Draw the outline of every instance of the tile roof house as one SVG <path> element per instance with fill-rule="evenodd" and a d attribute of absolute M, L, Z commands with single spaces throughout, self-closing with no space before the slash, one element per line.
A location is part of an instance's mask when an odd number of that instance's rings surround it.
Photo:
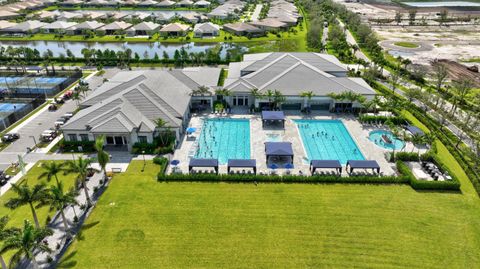
<path fill-rule="evenodd" d="M 223 30 L 230 33 L 241 36 L 249 36 L 253 37 L 265 35 L 265 31 L 259 28 L 244 22 L 237 22 L 235 23 L 228 23 L 223 25 Z"/>
<path fill-rule="evenodd" d="M 28 34 L 35 33 L 39 32 L 44 25 L 46 25 L 47 24 L 36 20 L 32 20 L 30 21 L 26 21 L 7 28 L 1 29 L 1 32 L 11 34 Z"/>
<path fill-rule="evenodd" d="M 151 22 L 144 22 L 137 24 L 126 30 L 127 35 L 130 36 L 151 36 L 157 32 L 162 27 L 160 26 L 162 25 Z"/>
<path fill-rule="evenodd" d="M 70 35 L 81 35 L 83 34 L 87 31 L 94 31 L 94 32 L 101 27 L 105 25 L 105 24 L 97 22 L 98 21 L 85 21 L 85 22 L 75 25 L 67 29 L 66 33 Z"/>
<path fill-rule="evenodd" d="M 21 17 L 21 15 L 17 13 L 6 10 L 0 10 L 0 20 L 7 20 L 14 19 L 20 17 Z"/>
<path fill-rule="evenodd" d="M 289 53 L 276 52 L 272 53 L 246 54 L 243 62 L 236 62 L 230 63 L 228 76 L 224 83 L 224 87 L 232 91 L 233 98 L 237 95 L 248 96 L 251 89 L 258 89 L 262 94 L 269 90 L 279 90 L 286 98 L 286 103 L 291 105 L 295 104 L 293 107 L 301 108 L 305 106 L 304 99 L 300 96 L 303 91 L 312 91 L 315 96 L 312 100 L 312 104 L 316 104 L 319 108 L 330 110 L 342 101 L 332 100 L 329 96 L 330 93 L 338 93 L 349 91 L 364 95 L 367 99 L 375 96 L 375 92 L 362 78 L 352 77 L 347 77 L 347 68 L 339 61 L 334 56 L 325 54 L 305 52 L 295 52 Z M 266 101 L 261 99 L 256 101 L 256 106 L 262 106 Z M 249 103 L 254 103 L 251 99 Z"/>
<path fill-rule="evenodd" d="M 126 22 L 120 21 L 116 21 L 109 24 L 103 26 L 97 29 L 97 32 L 107 35 L 112 35 L 123 34 L 126 30 L 132 26 L 132 24 Z"/>
<path fill-rule="evenodd" d="M 67 29 L 74 26 L 78 24 L 79 23 L 74 22 L 60 21 L 55 21 L 55 22 L 48 24 L 44 25 L 42 28 L 44 33 L 65 33 Z"/>
<path fill-rule="evenodd" d="M 187 33 L 191 28 L 189 25 L 178 23 L 171 23 L 166 25 L 159 31 L 162 36 L 185 36 Z"/>
<path fill-rule="evenodd" d="M 194 68 L 167 70 L 122 71 L 117 74 L 94 91 L 81 105 L 82 109 L 63 126 L 62 130 L 67 141 L 88 140 L 93 141 L 97 135 L 107 135 L 107 145 L 117 145 L 129 150 L 135 142 L 152 142 L 157 130 L 155 122 L 159 118 L 165 121 L 178 137 L 183 133 L 190 115 L 191 92 L 201 86 L 211 87 L 216 85 L 220 72 L 220 68 Z"/>
<path fill-rule="evenodd" d="M 166 8 L 173 7 L 177 4 L 174 2 L 169 0 L 165 0 L 160 2 L 156 5 L 157 7 Z"/>
<path fill-rule="evenodd" d="M 212 4 L 208 1 L 204 0 L 200 0 L 196 2 L 193 5 L 198 8 L 206 8 L 210 6 Z"/>
<path fill-rule="evenodd" d="M 261 20 L 255 21 L 248 23 L 260 29 L 267 31 L 274 31 L 287 30 L 288 28 L 288 24 L 277 19 L 273 18 L 266 18 Z"/>
<path fill-rule="evenodd" d="M 210 22 L 205 22 L 207 23 L 200 23 L 195 25 L 194 28 L 193 33 L 194 31 L 194 37 L 206 37 L 219 36 L 220 26 L 217 25 Z"/>

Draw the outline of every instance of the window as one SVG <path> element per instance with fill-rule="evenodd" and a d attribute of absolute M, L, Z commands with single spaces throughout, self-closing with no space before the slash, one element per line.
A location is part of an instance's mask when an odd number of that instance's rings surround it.
<path fill-rule="evenodd" d="M 147 137 L 145 136 L 138 136 L 138 142 L 143 143 L 147 143 Z"/>
<path fill-rule="evenodd" d="M 69 141 L 76 142 L 77 140 L 77 135 L 75 134 L 69 134 L 68 137 L 69 137 Z"/>
<path fill-rule="evenodd" d="M 80 134 L 80 137 L 81 141 L 85 142 L 89 141 L 88 134 Z"/>

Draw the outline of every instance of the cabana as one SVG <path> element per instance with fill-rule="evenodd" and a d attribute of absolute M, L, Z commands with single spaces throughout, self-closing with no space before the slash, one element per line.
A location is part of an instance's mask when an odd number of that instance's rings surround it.
<path fill-rule="evenodd" d="M 270 157 L 279 158 L 289 157 L 291 158 L 291 162 L 293 162 L 294 155 L 292 147 L 292 144 L 289 142 L 265 142 L 265 151 L 267 164 Z"/>
<path fill-rule="evenodd" d="M 253 173 L 256 174 L 257 170 L 256 164 L 256 160 L 254 159 L 229 159 L 227 165 L 227 173 L 230 173 L 231 168 L 249 168 L 253 169 Z"/>
<path fill-rule="evenodd" d="M 420 128 L 419 128 L 415 126 L 411 125 L 407 125 L 406 128 L 411 134 L 412 132 L 412 135 L 422 135 L 423 137 L 424 133 Z"/>
<path fill-rule="evenodd" d="M 210 168 L 214 168 L 214 169 L 217 175 L 218 174 L 219 168 L 219 164 L 217 159 L 200 159 L 192 158 L 189 163 L 189 173 L 194 167 L 201 168 L 206 168 L 204 167 Z"/>
<path fill-rule="evenodd" d="M 373 171 L 376 170 L 378 174 L 379 172 L 380 174 L 380 167 L 376 160 L 348 160 L 346 166 L 347 168 L 350 167 L 350 173 L 352 173 L 354 169 L 372 169 Z"/>
<path fill-rule="evenodd" d="M 310 170 L 313 176 L 314 172 L 315 174 L 316 169 L 334 169 L 338 172 L 337 173 L 341 174 L 342 170 L 342 167 L 339 161 L 337 160 L 311 160 L 310 163 Z"/>
<path fill-rule="evenodd" d="M 283 111 L 262 111 L 262 126 L 265 127 L 266 122 L 272 121 L 277 122 L 281 122 L 284 129 L 285 125 L 285 116 Z"/>

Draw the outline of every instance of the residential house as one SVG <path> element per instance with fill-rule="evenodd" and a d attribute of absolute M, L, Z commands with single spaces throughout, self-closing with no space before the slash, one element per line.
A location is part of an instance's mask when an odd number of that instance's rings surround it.
<path fill-rule="evenodd" d="M 0 10 L 0 20 L 12 20 L 21 17 L 21 15 L 17 13 L 5 10 Z"/>
<path fill-rule="evenodd" d="M 176 3 L 172 1 L 168 0 L 165 0 L 160 2 L 155 6 L 162 8 L 171 8 L 175 7 Z"/>
<path fill-rule="evenodd" d="M 41 22 L 36 20 L 30 20 L 32 21 L 27 21 L 2 29 L 1 30 L 2 33 L 11 34 L 20 34 L 24 35 L 38 33 L 41 29 L 46 23 Z"/>
<path fill-rule="evenodd" d="M 105 24 L 95 21 L 85 21 L 85 22 L 75 25 L 67 29 L 66 32 L 69 35 L 82 35 L 90 31 L 92 32 L 96 32 L 96 30 L 104 26 Z"/>
<path fill-rule="evenodd" d="M 187 25 L 179 23 L 171 23 L 166 25 L 159 31 L 160 35 L 165 36 L 185 36 L 187 33 L 191 28 L 189 25 Z"/>
<path fill-rule="evenodd" d="M 288 28 L 288 24 L 277 19 L 273 18 L 268 18 L 256 21 L 255 21 L 248 23 L 256 27 L 265 31 L 276 32 L 289 29 Z"/>
<path fill-rule="evenodd" d="M 208 1 L 204 0 L 201 0 L 196 2 L 193 4 L 196 8 L 207 8 L 212 4 Z"/>
<path fill-rule="evenodd" d="M 53 34 L 64 34 L 68 28 L 72 27 L 78 24 L 79 23 L 74 22 L 60 21 L 55 21 L 55 22 L 48 24 L 47 24 L 42 27 L 43 31 L 43 32 Z"/>
<path fill-rule="evenodd" d="M 160 26 L 162 25 L 151 22 L 144 22 L 137 24 L 127 29 L 126 32 L 128 36 L 151 36 L 155 34 L 162 27 Z"/>
<path fill-rule="evenodd" d="M 117 21 L 103 26 L 97 29 L 97 32 L 101 34 L 108 35 L 119 35 L 125 33 L 127 29 L 131 27 L 133 25 L 132 24 L 121 21 Z"/>
<path fill-rule="evenodd" d="M 223 26 L 223 30 L 230 33 L 241 36 L 256 37 L 265 35 L 265 31 L 261 29 L 247 23 L 241 22 L 235 22 L 237 23 L 232 23 L 224 24 Z"/>
<path fill-rule="evenodd" d="M 194 37 L 200 37 L 198 38 L 209 37 L 218 36 L 220 32 L 220 26 L 217 25 L 210 22 L 205 22 L 207 23 L 200 23 L 195 25 L 194 28 Z"/>

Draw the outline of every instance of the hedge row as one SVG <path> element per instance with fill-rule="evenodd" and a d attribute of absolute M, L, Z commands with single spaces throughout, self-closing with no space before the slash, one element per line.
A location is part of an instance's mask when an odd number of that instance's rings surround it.
<path fill-rule="evenodd" d="M 72 152 L 70 151 L 76 152 L 80 152 L 79 147 L 83 148 L 81 152 L 92 152 L 96 151 L 94 145 L 95 141 L 66 141 L 62 139 L 59 143 L 59 148 L 61 152 Z"/>
<path fill-rule="evenodd" d="M 479 172 L 475 169 L 478 169 L 464 157 L 462 153 L 455 147 L 455 145 L 459 138 L 454 135 L 451 131 L 446 128 L 442 128 L 442 125 L 415 105 L 410 103 L 405 105 L 402 109 L 406 109 L 423 124 L 431 131 L 434 132 L 436 136 L 454 157 L 460 165 L 469 178 L 478 194 L 480 194 L 480 177 Z M 391 98 L 395 98 L 400 99 L 400 97 L 393 95 L 390 90 L 386 88 L 382 85 L 375 81 L 369 81 L 370 85 L 371 85 L 378 91 L 384 95 Z"/>
<path fill-rule="evenodd" d="M 400 125 L 405 124 L 406 120 L 404 117 L 400 116 L 392 116 L 372 115 L 362 115 L 359 117 L 359 121 L 361 122 L 368 123 L 377 123 L 375 122 L 382 123 L 382 124 L 388 121 L 390 121 L 395 125 Z"/>

